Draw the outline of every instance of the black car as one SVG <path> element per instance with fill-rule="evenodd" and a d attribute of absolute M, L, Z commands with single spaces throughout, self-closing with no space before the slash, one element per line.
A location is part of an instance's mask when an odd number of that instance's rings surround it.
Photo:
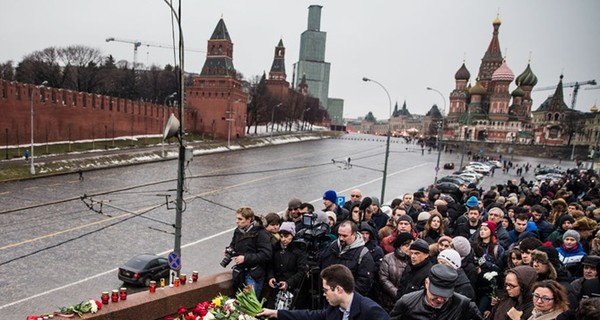
<path fill-rule="evenodd" d="M 153 254 L 143 254 L 136 256 L 130 260 L 118 270 L 118 278 L 122 281 L 130 284 L 148 286 L 152 280 L 158 280 L 161 278 L 167 278 L 169 274 L 169 269 L 168 260 L 165 258 L 157 256 Z"/>
<path fill-rule="evenodd" d="M 441 193 L 450 194 L 455 193 L 459 191 L 459 187 L 457 184 L 450 182 L 442 182 L 434 186 L 436 189 L 440 190 Z"/>

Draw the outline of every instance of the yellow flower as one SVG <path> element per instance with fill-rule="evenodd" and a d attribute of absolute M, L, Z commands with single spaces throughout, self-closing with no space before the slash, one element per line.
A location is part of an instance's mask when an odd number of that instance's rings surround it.
<path fill-rule="evenodd" d="M 212 300 L 212 302 L 215 306 L 216 307 L 220 307 L 222 303 L 222 296 L 218 296 Z"/>

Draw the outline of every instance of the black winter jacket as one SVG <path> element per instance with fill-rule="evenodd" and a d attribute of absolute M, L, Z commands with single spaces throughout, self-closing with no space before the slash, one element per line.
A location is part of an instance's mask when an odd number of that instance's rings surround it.
<path fill-rule="evenodd" d="M 254 223 L 250 229 L 245 232 L 236 227 L 233 237 L 229 247 L 233 248 L 238 255 L 244 256 L 244 263 L 237 266 L 239 270 L 249 274 L 253 279 L 257 280 L 264 279 L 266 272 L 266 267 L 272 257 L 272 246 L 270 238 L 271 237 L 265 229 L 256 223 Z"/>
<path fill-rule="evenodd" d="M 305 251 L 298 249 L 296 243 L 292 243 L 284 250 L 280 244 L 274 247 L 273 257 L 267 271 L 267 280 L 275 278 L 277 282 L 282 281 L 286 281 L 291 291 L 292 290 L 299 288 L 305 273 L 308 268 L 307 261 L 307 255 Z"/>
<path fill-rule="evenodd" d="M 459 294 L 455 293 L 448 300 L 440 309 L 436 309 L 429 306 L 425 299 L 425 289 L 424 289 L 403 296 L 396 304 L 390 315 L 390 320 L 428 320 L 432 319 L 441 320 L 469 320 L 474 319 L 479 320 L 483 318 L 476 305 L 467 298 Z"/>

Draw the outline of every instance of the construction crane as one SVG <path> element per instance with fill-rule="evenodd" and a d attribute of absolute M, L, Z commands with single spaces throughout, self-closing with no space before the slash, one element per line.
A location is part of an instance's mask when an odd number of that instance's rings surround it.
<path fill-rule="evenodd" d="M 582 81 L 566 83 L 563 83 L 563 88 L 566 88 L 573 87 L 572 99 L 571 108 L 575 109 L 576 104 L 577 96 L 580 86 L 587 85 L 595 85 L 597 84 L 595 80 L 589 80 L 587 81 Z M 554 90 L 555 90 L 557 86 L 556 85 L 554 86 L 550 86 L 537 88 L 532 91 Z"/>
<path fill-rule="evenodd" d="M 174 47 L 172 46 L 160 44 L 155 44 L 147 42 L 142 42 L 137 40 L 133 40 L 121 39 L 113 37 L 109 37 L 104 41 L 109 42 L 113 41 L 115 42 L 119 42 L 133 44 L 134 48 L 133 67 L 134 70 L 137 64 L 137 56 L 138 48 L 141 46 L 153 47 L 169 49 L 173 49 Z M 204 51 L 193 49 L 185 49 L 185 51 L 198 52 L 204 52 Z"/>

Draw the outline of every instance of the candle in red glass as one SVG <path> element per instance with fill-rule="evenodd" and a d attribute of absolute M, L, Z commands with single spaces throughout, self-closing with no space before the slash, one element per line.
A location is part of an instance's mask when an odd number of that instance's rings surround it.
<path fill-rule="evenodd" d="M 178 278 L 174 278 L 174 279 L 173 283 L 174 287 L 178 287 L 180 284 L 180 279 Z"/>
<path fill-rule="evenodd" d="M 187 281 L 187 275 L 185 274 L 180 274 L 180 281 L 182 285 L 185 285 Z"/>
<path fill-rule="evenodd" d="M 107 291 L 103 291 L 105 292 L 102 292 L 102 294 L 101 298 L 102 304 L 108 304 L 109 302 L 109 293 Z"/>
<path fill-rule="evenodd" d="M 121 289 L 120 287 L 120 291 L 119 295 L 121 300 L 126 300 L 127 298 L 127 293 L 126 288 L 122 287 Z"/>
<path fill-rule="evenodd" d="M 192 280 L 193 282 L 197 282 L 198 278 L 198 271 L 193 271 L 192 276 Z"/>
<path fill-rule="evenodd" d="M 156 281 L 151 281 L 149 286 L 149 290 L 152 294 L 153 293 L 156 291 Z"/>
<path fill-rule="evenodd" d="M 112 302 L 117 302 L 119 301 L 119 297 L 118 290 L 112 290 L 111 299 Z"/>

